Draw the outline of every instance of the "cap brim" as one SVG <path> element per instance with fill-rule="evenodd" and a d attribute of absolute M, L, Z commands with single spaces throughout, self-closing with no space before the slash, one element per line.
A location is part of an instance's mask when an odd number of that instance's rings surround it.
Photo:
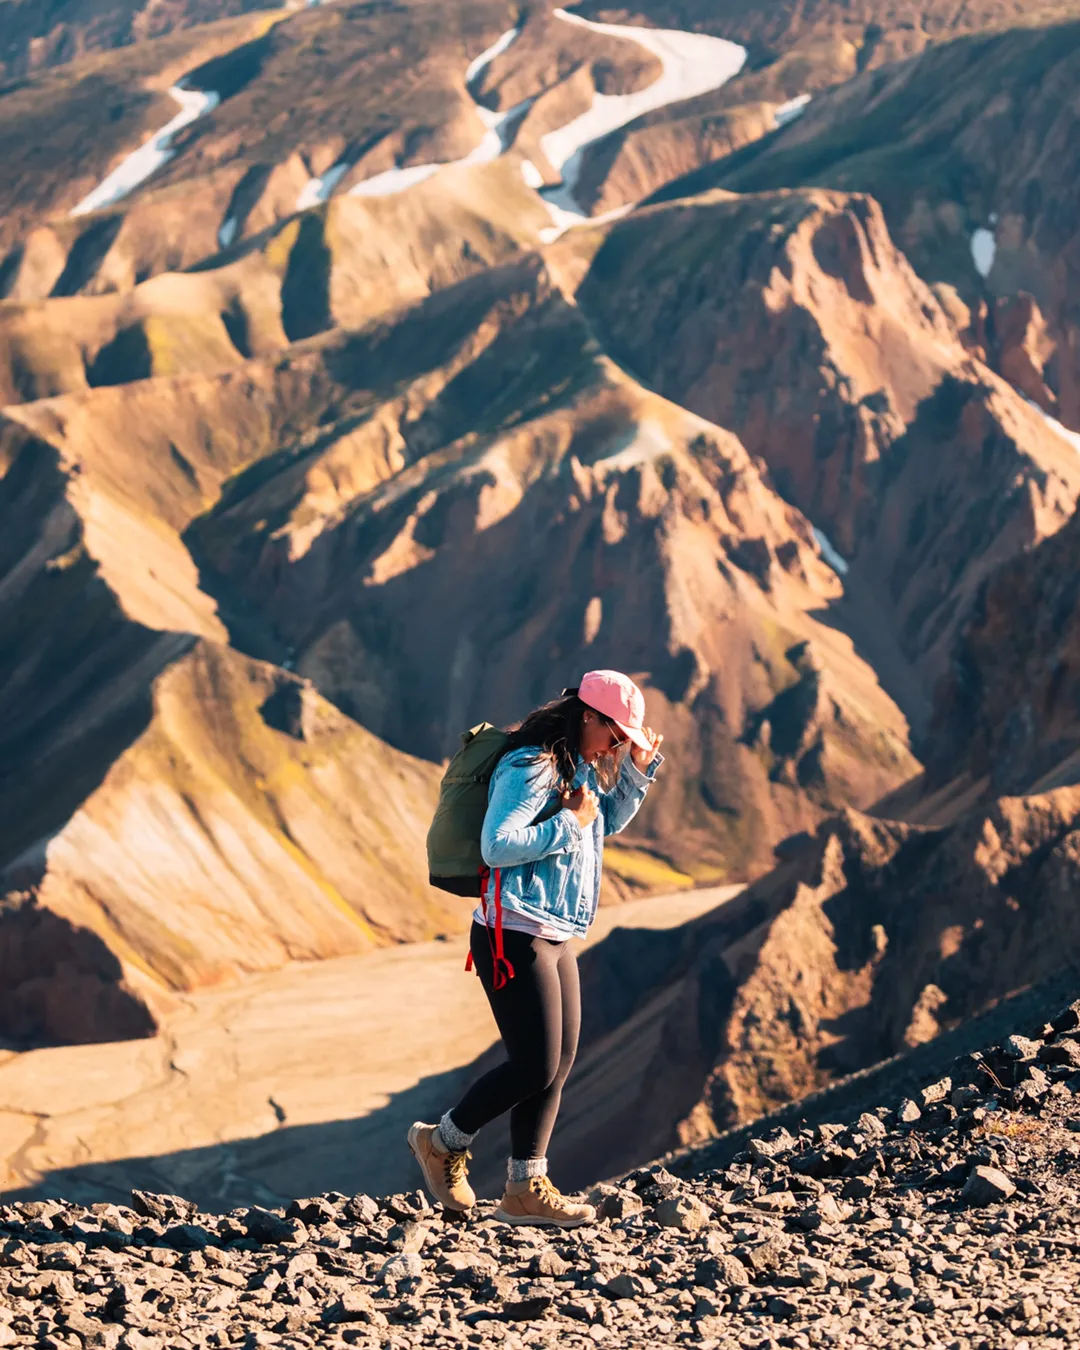
<path fill-rule="evenodd" d="M 653 746 L 645 735 L 643 730 L 632 728 L 614 719 L 610 719 L 633 744 L 645 751 L 651 750 Z"/>

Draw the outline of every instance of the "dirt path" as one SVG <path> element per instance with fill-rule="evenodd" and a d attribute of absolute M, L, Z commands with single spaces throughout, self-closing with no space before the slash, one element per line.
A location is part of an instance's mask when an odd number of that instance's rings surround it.
<path fill-rule="evenodd" d="M 339 1189 L 396 1189 L 414 1180 L 399 1135 L 412 1120 L 431 1111 L 457 1089 L 462 1072 L 494 1039 L 490 1014 L 477 982 L 463 973 L 465 942 L 461 939 L 392 948 L 369 955 L 295 966 L 185 1000 L 162 1035 L 152 1040 L 39 1050 L 0 1060 L 0 1191 L 36 1186 L 71 1197 L 115 1198 L 136 1183 L 179 1192 L 219 1205 Z M 725 901 L 741 888 L 730 886 L 649 899 L 602 910 L 589 942 L 601 941 L 615 926 L 665 928 L 687 921 Z"/>

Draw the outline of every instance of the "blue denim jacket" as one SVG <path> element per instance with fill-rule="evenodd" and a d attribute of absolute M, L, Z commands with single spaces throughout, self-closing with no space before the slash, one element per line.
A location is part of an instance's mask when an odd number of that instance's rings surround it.
<path fill-rule="evenodd" d="M 492 776 L 481 842 L 482 855 L 488 868 L 501 870 L 502 909 L 542 921 L 565 937 L 585 937 L 598 906 L 604 837 L 622 831 L 636 815 L 663 757 L 657 755 L 644 774 L 626 755 L 615 788 L 602 793 L 592 767 L 580 760 L 573 787 L 588 785 L 598 794 L 600 809 L 596 820 L 584 831 L 571 811 L 563 809 L 535 826 L 532 821 L 555 804 L 558 794 L 551 768 L 534 760 L 535 752 L 527 748 L 504 755 Z M 494 892 L 491 884 L 486 898 L 490 901 Z"/>

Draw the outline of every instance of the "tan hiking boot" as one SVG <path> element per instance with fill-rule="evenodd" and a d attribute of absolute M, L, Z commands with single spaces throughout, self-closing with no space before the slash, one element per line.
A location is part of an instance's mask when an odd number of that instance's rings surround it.
<path fill-rule="evenodd" d="M 407 1139 L 410 1148 L 420 1165 L 428 1191 L 444 1208 L 459 1212 L 467 1211 L 475 1204 L 476 1196 L 467 1179 L 467 1163 L 471 1156 L 468 1152 L 453 1152 L 446 1150 L 439 1135 L 437 1126 L 416 1122 L 409 1128 Z"/>
<path fill-rule="evenodd" d="M 495 1218 L 510 1224 L 553 1226 L 561 1228 L 571 1228 L 591 1223 L 596 1220 L 596 1211 L 593 1206 L 572 1200 L 560 1193 L 546 1176 L 531 1178 L 528 1182 L 508 1183 L 499 1206 L 495 1212 Z"/>

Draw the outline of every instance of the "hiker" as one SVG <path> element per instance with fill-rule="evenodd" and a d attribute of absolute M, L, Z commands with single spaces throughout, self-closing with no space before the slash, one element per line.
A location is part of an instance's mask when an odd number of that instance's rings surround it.
<path fill-rule="evenodd" d="M 437 1125 L 414 1123 L 407 1136 L 431 1194 L 449 1210 L 467 1211 L 477 1199 L 467 1177 L 468 1150 L 479 1129 L 509 1110 L 512 1149 L 506 1187 L 495 1217 L 507 1223 L 574 1227 L 594 1220 L 594 1208 L 563 1196 L 548 1180 L 546 1154 L 565 1082 L 575 1056 L 580 1028 L 580 992 L 576 956 L 569 939 L 585 937 L 595 916 L 599 897 L 604 836 L 622 831 L 634 817 L 661 762 L 661 736 L 644 726 L 644 697 L 634 681 L 616 671 L 587 672 L 578 687 L 533 711 L 516 730 L 503 737 L 490 778 L 480 848 L 486 867 L 470 937 L 470 957 L 487 995 L 508 1059 L 479 1079 Z"/>

